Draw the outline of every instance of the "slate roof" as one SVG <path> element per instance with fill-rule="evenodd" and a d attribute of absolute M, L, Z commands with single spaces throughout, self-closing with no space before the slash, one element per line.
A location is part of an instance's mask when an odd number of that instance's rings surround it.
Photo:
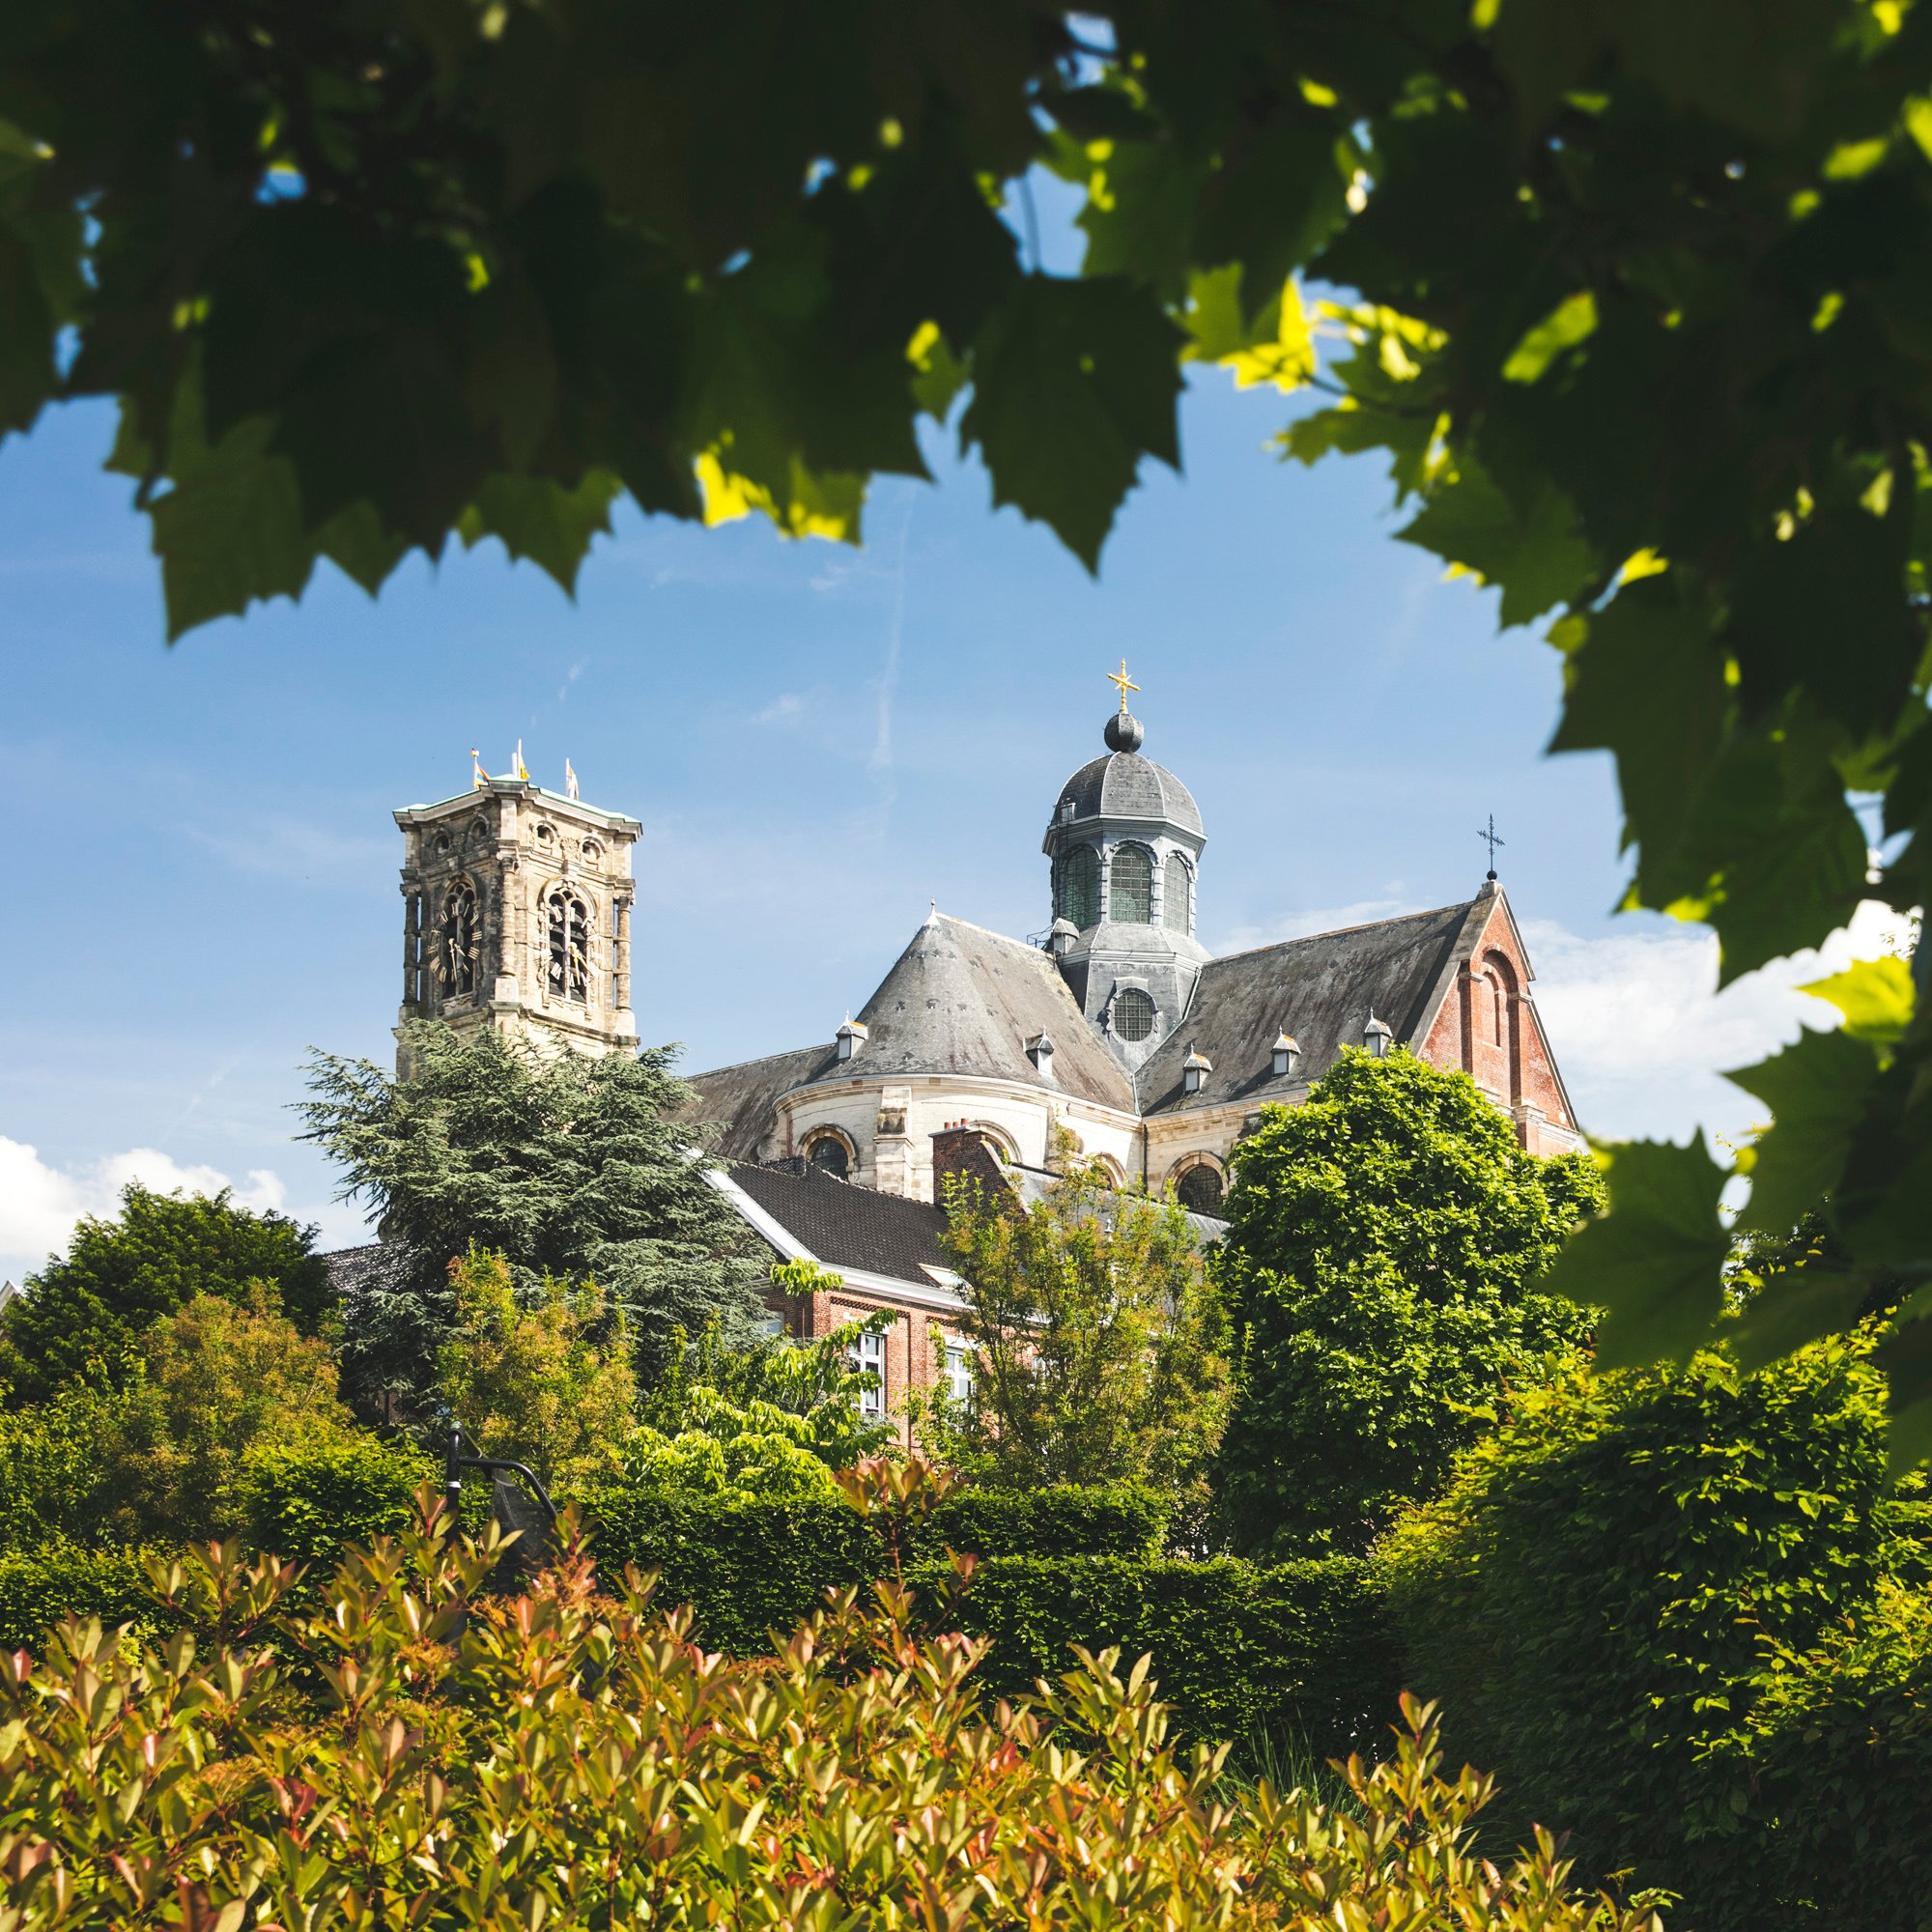
<path fill-rule="evenodd" d="M 1127 1111 L 1135 1104 L 1127 1077 L 1089 1025 L 1051 956 L 1037 948 L 936 912 L 912 940 L 860 1013 L 869 1037 L 851 1062 L 822 1069 L 814 1078 L 951 1073 L 1005 1079 L 1069 1094 Z M 1027 1058 L 1024 1042 L 1043 1031 L 1055 1041 L 1054 1079 L 1045 1080 Z"/>
<path fill-rule="evenodd" d="M 1164 820 L 1198 835 L 1204 831 L 1200 810 L 1190 791 L 1172 772 L 1136 753 L 1118 752 L 1093 759 L 1073 775 L 1063 788 L 1054 819 L 1061 821 L 1061 809 L 1071 803 L 1075 820 L 1097 816 Z"/>
<path fill-rule="evenodd" d="M 775 1105 L 781 1094 L 808 1081 L 825 1065 L 836 1064 L 836 1051 L 831 1043 L 767 1056 L 686 1078 L 696 1096 L 691 1112 L 716 1128 L 715 1151 L 729 1159 L 753 1159 L 773 1123 Z"/>
<path fill-rule="evenodd" d="M 718 1152 L 732 1160 L 753 1158 L 781 1094 L 818 1081 L 946 1073 L 1009 1080 L 1132 1113 L 1135 1105 L 1131 1082 L 1087 1021 L 1050 955 L 1037 948 L 937 913 L 922 926 L 858 1016 L 869 1036 L 849 1062 L 839 1062 L 832 1044 L 775 1055 L 691 1077 L 700 1117 L 719 1125 Z M 1054 1040 L 1053 1080 L 1044 1079 L 1027 1056 L 1024 1043 L 1043 1031 Z"/>
<path fill-rule="evenodd" d="M 324 1253 L 318 1257 L 327 1267 L 331 1288 L 339 1299 L 381 1280 L 387 1268 L 391 1253 L 388 1244 L 379 1241 L 347 1249 Z"/>
<path fill-rule="evenodd" d="M 830 1269 L 866 1271 L 915 1284 L 929 1292 L 937 1285 L 926 1268 L 952 1271 L 955 1264 L 938 1239 L 946 1225 L 945 1211 L 938 1207 L 842 1182 L 816 1170 L 801 1159 L 766 1165 L 735 1160 L 722 1163 L 731 1180 Z"/>
<path fill-rule="evenodd" d="M 1482 897 L 1461 904 L 1307 937 L 1210 960 L 1203 968 L 1186 1016 L 1139 1071 L 1140 1109 L 1145 1115 L 1173 1114 L 1247 1099 L 1257 1106 L 1285 1097 L 1329 1069 L 1345 1045 L 1359 1045 L 1371 1009 L 1390 1026 L 1398 1043 L 1415 1038 L 1431 1009 L 1444 972 L 1488 918 L 1489 901 Z M 1293 1077 L 1271 1074 L 1271 1043 L 1283 1028 L 1298 1041 L 1302 1060 Z M 1214 1065 L 1198 1094 L 1185 1094 L 1181 1064 L 1197 1047 Z"/>

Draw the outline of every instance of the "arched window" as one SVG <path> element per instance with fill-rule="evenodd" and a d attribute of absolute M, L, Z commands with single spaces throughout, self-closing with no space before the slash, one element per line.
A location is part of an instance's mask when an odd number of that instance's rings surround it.
<path fill-rule="evenodd" d="M 1191 1211 L 1217 1216 L 1221 1214 L 1224 1197 L 1222 1179 L 1216 1169 L 1205 1162 L 1189 1168 L 1180 1176 L 1176 1187 L 1176 1195 L 1179 1205 Z"/>
<path fill-rule="evenodd" d="M 552 997 L 582 1002 L 588 999 L 588 936 L 587 914 L 583 902 L 567 891 L 559 890 L 551 896 L 548 909 L 549 952 L 547 988 Z"/>
<path fill-rule="evenodd" d="M 848 1179 L 850 1160 L 847 1147 L 840 1137 L 832 1133 L 821 1133 L 809 1141 L 806 1150 L 808 1161 L 812 1169 L 841 1180 Z"/>
<path fill-rule="evenodd" d="M 1108 917 L 1113 923 L 1147 923 L 1151 922 L 1152 858 L 1146 848 L 1136 845 L 1122 845 L 1116 849 L 1110 862 L 1110 888 Z"/>
<path fill-rule="evenodd" d="M 443 999 L 463 998 L 475 992 L 477 963 L 477 896 L 468 881 L 457 881 L 446 894 L 440 918 L 435 957 L 436 973 Z"/>
<path fill-rule="evenodd" d="M 1058 916 L 1066 918 L 1076 927 L 1084 929 L 1097 923 L 1099 916 L 1099 861 L 1097 853 L 1092 846 L 1080 845 L 1066 854 L 1061 864 Z"/>
<path fill-rule="evenodd" d="M 1170 853 L 1164 864 L 1163 923 L 1168 929 L 1185 934 L 1190 931 L 1192 920 L 1192 874 L 1184 859 L 1178 853 Z"/>
<path fill-rule="evenodd" d="M 1115 994 L 1111 1009 L 1111 1028 L 1119 1038 L 1135 1043 L 1147 1039 L 1152 1032 L 1156 1015 L 1156 1008 L 1151 996 L 1141 988 L 1127 987 Z"/>

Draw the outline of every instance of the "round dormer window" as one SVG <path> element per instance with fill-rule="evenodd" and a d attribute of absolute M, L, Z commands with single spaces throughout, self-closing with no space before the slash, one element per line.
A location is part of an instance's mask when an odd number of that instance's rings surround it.
<path fill-rule="evenodd" d="M 1156 1016 L 1156 1008 L 1151 996 L 1145 990 L 1129 987 L 1117 993 L 1112 1004 L 1112 1029 L 1118 1037 L 1130 1042 L 1143 1041 L 1151 1036 Z"/>

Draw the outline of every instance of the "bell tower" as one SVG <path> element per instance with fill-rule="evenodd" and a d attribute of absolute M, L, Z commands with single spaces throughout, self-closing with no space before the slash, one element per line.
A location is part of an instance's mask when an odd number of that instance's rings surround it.
<path fill-rule="evenodd" d="M 544 789 L 525 778 L 486 778 L 479 770 L 470 792 L 393 813 L 406 843 L 400 883 L 406 910 L 401 1020 L 439 1020 L 466 1034 L 488 1027 L 552 1053 L 568 1050 L 594 1056 L 636 1049 L 637 1026 L 631 1004 L 632 848 L 642 827 L 637 821 Z M 399 1038 L 398 1075 L 408 1077 L 407 1051 Z"/>

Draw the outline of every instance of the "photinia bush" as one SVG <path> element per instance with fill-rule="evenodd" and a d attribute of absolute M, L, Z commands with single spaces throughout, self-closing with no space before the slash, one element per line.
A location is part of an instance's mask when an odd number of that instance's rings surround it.
<path fill-rule="evenodd" d="M 989 1701 L 977 1686 L 981 1645 L 964 1635 L 914 1636 L 909 1594 L 881 1584 L 867 1605 L 846 1592 L 770 1656 L 733 1662 L 692 1645 L 683 1614 L 661 1615 L 635 1573 L 607 1597 L 576 1542 L 532 1595 L 492 1600 L 482 1590 L 497 1554 L 430 1529 L 350 1555 L 313 1611 L 293 1566 L 242 1562 L 222 1547 L 175 1567 L 163 1593 L 206 1643 L 182 1634 L 160 1646 L 70 1622 L 40 1664 L 18 1654 L 0 1672 L 0 1919 L 19 1932 L 169 1924 L 210 1929 L 725 1927 L 814 1932 L 842 1928 L 1290 1928 L 1449 1925 L 1511 1932 L 1639 1932 L 1649 1915 L 1569 1894 L 1549 1840 L 1499 1867 L 1467 1848 L 1489 1783 L 1472 1773 L 1443 1776 L 1432 1714 L 1411 1704 L 1393 1758 L 1372 1769 L 1350 1761 L 1347 1810 L 1263 1785 L 1238 1805 L 1228 1801 L 1220 1752 L 1174 1747 L 1145 1663 L 1122 1677 L 1113 1652 L 1090 1657 L 1031 1701 Z"/>

